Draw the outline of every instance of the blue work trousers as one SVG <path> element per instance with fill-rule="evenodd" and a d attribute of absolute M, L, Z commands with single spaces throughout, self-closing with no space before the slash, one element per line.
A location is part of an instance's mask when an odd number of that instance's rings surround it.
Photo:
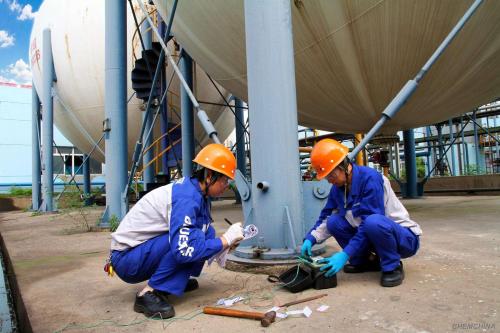
<path fill-rule="evenodd" d="M 370 252 L 375 252 L 380 258 L 382 271 L 392 271 L 398 267 L 401 258 L 405 258 L 413 256 L 417 251 L 419 247 L 419 237 L 407 228 L 401 226 L 383 215 L 375 214 L 369 216 L 356 228 L 349 224 L 345 217 L 337 214 L 332 214 L 327 221 L 327 227 L 330 233 L 337 241 L 342 248 L 346 247 L 354 236 L 357 234 L 362 237 L 356 237 L 356 244 L 351 244 L 350 247 L 356 249 L 348 261 L 353 265 L 361 265 L 366 261 Z"/>
<path fill-rule="evenodd" d="M 111 261 L 115 272 L 122 280 L 128 283 L 137 283 L 149 280 L 148 285 L 155 289 L 179 296 L 183 294 L 190 276 L 200 276 L 205 261 L 193 262 L 181 264 L 177 263 L 170 250 L 169 234 L 165 233 L 149 240 L 133 248 L 122 251 L 112 251 Z"/>

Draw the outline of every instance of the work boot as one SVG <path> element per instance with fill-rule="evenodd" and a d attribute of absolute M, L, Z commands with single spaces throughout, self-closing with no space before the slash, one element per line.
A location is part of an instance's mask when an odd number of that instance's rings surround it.
<path fill-rule="evenodd" d="M 381 281 L 381 285 L 385 287 L 393 287 L 397 286 L 401 284 L 404 278 L 404 271 L 402 262 L 400 262 L 400 264 L 395 270 L 386 272 L 382 272 Z"/>
<path fill-rule="evenodd" d="M 373 272 L 380 271 L 381 269 L 380 263 L 378 258 L 378 256 L 376 260 L 368 260 L 362 264 L 358 265 L 346 264 L 342 270 L 346 273 L 354 273 Z"/>
<path fill-rule="evenodd" d="M 144 313 L 146 317 L 150 317 L 164 319 L 174 317 L 175 315 L 174 307 L 166 302 L 163 298 L 158 295 L 156 291 L 149 291 L 140 296 L 136 295 L 134 306 L 134 311 L 140 313 Z"/>

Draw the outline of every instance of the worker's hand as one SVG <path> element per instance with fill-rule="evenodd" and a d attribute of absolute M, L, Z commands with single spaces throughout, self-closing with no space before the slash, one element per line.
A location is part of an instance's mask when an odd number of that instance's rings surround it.
<path fill-rule="evenodd" d="M 346 263 L 349 258 L 347 254 L 345 252 L 341 251 L 336 253 L 332 256 L 328 258 L 324 258 L 318 261 L 319 264 L 326 264 L 319 269 L 322 271 L 328 270 L 325 275 L 326 277 L 330 277 L 334 275 L 342 269 L 342 268 Z"/>
<path fill-rule="evenodd" d="M 305 257 L 309 256 L 308 257 L 312 256 L 312 247 L 313 245 L 311 241 L 307 239 L 303 242 L 303 244 L 301 248 L 301 254 L 304 258 Z"/>
<path fill-rule="evenodd" d="M 240 221 L 231 225 L 228 229 L 222 236 L 223 237 L 224 237 L 227 242 L 228 246 L 231 246 L 244 238 L 242 225 Z"/>

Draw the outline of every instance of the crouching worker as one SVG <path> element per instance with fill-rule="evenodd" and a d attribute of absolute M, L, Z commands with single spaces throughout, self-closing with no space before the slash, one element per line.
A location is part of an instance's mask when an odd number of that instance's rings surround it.
<path fill-rule="evenodd" d="M 148 280 L 147 285 L 136 295 L 134 310 L 150 317 L 170 318 L 175 315 L 173 306 L 168 302 L 167 295 L 171 294 L 179 296 L 185 292 L 199 288 L 197 280 L 189 278 L 199 276 L 206 260 L 242 239 L 243 233 L 241 223 L 234 223 L 220 238 L 216 238 L 215 231 L 212 226 L 209 197 L 216 197 L 221 195 L 227 187 L 230 179 L 234 179 L 236 161 L 231 152 L 221 144 L 210 144 L 201 150 L 194 160 L 200 167 L 193 177 L 182 179 L 149 192 L 136 204 L 124 218 L 112 236 L 110 261 L 115 272 L 126 283 L 138 283 Z"/>
<path fill-rule="evenodd" d="M 352 164 L 347 157 L 348 148 L 335 140 L 325 138 L 315 145 L 311 153 L 311 165 L 316 170 L 318 179 L 326 178 L 332 185 L 327 202 L 314 226 L 306 235 L 302 248 L 302 255 L 311 255 L 311 247 L 316 243 L 321 243 L 332 235 L 343 249 L 329 258 L 321 259 L 325 265 L 320 269 L 327 270 L 326 277 L 332 276 L 343 268 L 345 273 L 356 273 L 382 270 L 381 285 L 385 287 L 393 287 L 401 284 L 404 278 L 403 264 L 399 259 L 414 256 L 419 248 L 419 237 L 422 233 L 419 225 L 410 219 L 408 212 L 393 192 L 388 179 L 371 168 Z M 350 264 L 345 265 L 349 259 Z"/>

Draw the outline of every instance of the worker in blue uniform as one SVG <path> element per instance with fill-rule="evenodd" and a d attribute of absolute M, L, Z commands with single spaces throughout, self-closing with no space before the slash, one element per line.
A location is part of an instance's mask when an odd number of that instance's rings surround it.
<path fill-rule="evenodd" d="M 243 239 L 243 230 L 240 222 L 231 225 L 221 237 L 217 238 L 212 223 L 209 197 L 219 197 L 227 188 L 230 179 L 234 179 L 236 163 L 234 156 L 227 148 L 220 144 L 210 144 L 201 150 L 194 160 L 200 167 L 193 177 L 185 178 L 151 191 L 138 201 L 122 221 L 112 236 L 110 264 L 115 273 L 126 283 L 138 283 L 148 280 L 147 285 L 136 295 L 134 310 L 150 317 L 168 318 L 176 315 L 173 306 L 169 304 L 167 296 L 171 294 L 180 296 L 186 291 L 198 289 L 198 281 L 190 277 L 199 276 L 206 260 Z"/>
<path fill-rule="evenodd" d="M 316 170 L 318 179 L 326 178 L 332 185 L 326 204 L 313 228 L 306 234 L 301 250 L 303 257 L 312 255 L 312 245 L 320 243 L 332 235 L 343 249 L 328 258 L 320 259 L 324 266 L 320 269 L 326 272 L 325 277 L 331 277 L 343 268 L 345 273 L 356 273 L 382 270 L 381 285 L 385 287 L 393 287 L 401 284 L 404 278 L 404 272 L 401 258 L 411 257 L 417 252 L 422 231 L 419 225 L 411 220 L 407 211 L 392 190 L 389 180 L 372 168 L 352 164 L 348 158 L 348 147 L 332 139 L 323 139 L 315 145 L 311 153 L 311 165 Z"/>

